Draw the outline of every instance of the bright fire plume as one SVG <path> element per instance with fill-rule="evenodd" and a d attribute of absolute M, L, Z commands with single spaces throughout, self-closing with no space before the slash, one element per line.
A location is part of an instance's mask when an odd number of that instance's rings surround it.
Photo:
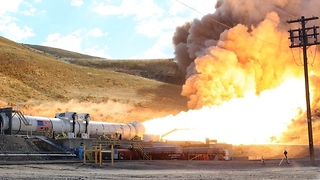
<path fill-rule="evenodd" d="M 287 1 L 277 0 L 268 1 L 252 0 L 245 1 L 231 0 L 217 0 L 215 13 L 204 16 L 201 20 L 196 19 L 177 28 L 173 38 L 175 49 L 175 60 L 186 76 L 186 81 L 183 87 L 182 95 L 187 97 L 190 110 L 174 116 L 150 120 L 145 122 L 147 133 L 165 135 L 162 139 L 175 140 L 192 140 L 203 141 L 207 138 L 216 139 L 220 142 L 236 144 L 250 144 L 278 142 L 281 135 L 294 120 L 303 117 L 306 105 L 302 61 L 302 52 L 300 48 L 289 49 L 288 30 L 291 28 L 286 21 L 301 16 L 313 16 L 319 14 L 314 3 L 320 5 L 320 2 L 306 3 L 302 0 Z M 318 105 L 319 92 L 313 90 L 319 83 L 319 57 L 316 48 L 309 48 L 308 54 L 314 58 L 309 63 L 309 68 L 314 71 L 310 80 L 313 106 Z"/>
<path fill-rule="evenodd" d="M 170 116 L 163 118 L 155 119 L 144 122 L 147 130 L 146 134 L 155 134 L 162 135 L 175 129 L 177 130 L 162 138 L 165 140 L 186 140 L 203 141 L 207 138 L 212 139 L 216 139 L 220 142 L 225 142 L 235 144 L 253 144 L 271 143 L 278 140 L 273 138 L 281 134 L 294 117 L 300 114 L 305 106 L 304 89 L 304 80 L 291 79 L 287 81 L 275 89 L 263 91 L 259 96 L 249 92 L 242 98 L 235 98 L 223 103 L 219 106 L 205 107 L 198 110 L 190 110 L 187 112 L 182 112 L 175 116 Z"/>

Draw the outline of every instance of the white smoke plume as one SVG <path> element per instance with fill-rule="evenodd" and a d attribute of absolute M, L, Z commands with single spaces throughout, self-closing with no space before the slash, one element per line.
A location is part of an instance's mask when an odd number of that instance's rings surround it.
<path fill-rule="evenodd" d="M 297 23 L 288 25 L 287 21 L 297 19 L 302 16 L 309 17 L 320 15 L 319 7 L 320 1 L 312 0 L 218 0 L 213 14 L 204 15 L 202 19 L 195 19 L 191 22 L 187 22 L 183 25 L 177 28 L 173 38 L 173 42 L 175 49 L 175 59 L 186 77 L 186 81 L 183 87 L 182 95 L 189 97 L 188 107 L 192 109 L 199 109 L 205 106 L 218 105 L 233 98 L 243 97 L 246 92 L 253 91 L 258 95 L 264 90 L 271 89 L 277 87 L 287 79 L 293 77 L 303 77 L 302 52 L 299 48 L 289 49 L 289 34 L 287 30 L 301 26 Z M 318 82 L 318 73 L 315 69 L 319 66 L 319 57 L 315 51 L 315 46 L 308 53 L 313 59 L 312 66 L 310 70 L 314 70 L 312 78 L 311 76 L 312 83 Z M 312 26 L 320 21 L 314 21 L 308 26 Z"/>

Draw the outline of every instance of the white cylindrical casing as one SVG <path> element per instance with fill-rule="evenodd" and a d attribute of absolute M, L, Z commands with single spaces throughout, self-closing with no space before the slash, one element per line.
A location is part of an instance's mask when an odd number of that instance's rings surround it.
<path fill-rule="evenodd" d="M 19 116 L 13 116 L 12 119 L 12 128 L 13 132 L 18 134 L 21 132 L 30 132 L 33 134 L 42 133 L 48 131 L 55 131 L 55 133 L 70 132 L 72 132 L 72 123 L 69 122 L 71 121 L 62 120 L 58 118 L 50 118 L 34 116 L 25 116 L 26 119 L 29 123 L 29 125 L 25 125 L 18 117 Z"/>
<path fill-rule="evenodd" d="M 91 121 L 88 128 L 89 132 L 90 135 L 94 134 L 99 135 L 111 135 L 120 136 L 121 133 L 123 139 L 129 139 L 129 136 L 123 136 L 123 132 L 122 127 L 125 125 L 123 124 L 115 123 L 101 122 L 97 122 Z M 131 133 L 130 131 L 129 133 Z"/>
<path fill-rule="evenodd" d="M 74 133 L 73 131 L 73 120 L 69 120 L 57 118 L 50 118 L 34 116 L 24 116 L 29 123 L 27 126 L 18 116 L 12 116 L 12 129 L 13 133 L 17 134 L 29 132 L 33 134 L 38 134 L 43 133 L 48 131 L 55 132 L 55 134 L 64 133 L 73 133 L 77 136 L 81 137 L 80 136 L 82 133 L 86 133 L 86 121 L 80 120 L 75 120 Z M 94 121 L 88 122 L 87 133 L 91 136 L 95 136 L 110 135 L 113 137 L 120 138 L 124 140 L 130 140 L 137 136 L 142 137 L 145 131 L 143 124 L 135 121 L 132 123 L 127 124 L 121 123 L 100 122 Z M 0 113 L 0 125 L 1 131 L 9 129 L 9 118 L 4 114 Z"/>

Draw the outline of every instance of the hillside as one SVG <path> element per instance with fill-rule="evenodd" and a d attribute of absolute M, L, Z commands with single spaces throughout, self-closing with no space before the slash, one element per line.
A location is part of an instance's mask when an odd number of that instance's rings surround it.
<path fill-rule="evenodd" d="M 181 96 L 181 80 L 175 63 L 170 60 L 145 61 L 147 62 L 137 61 L 119 60 L 115 61 L 111 60 L 104 60 L 99 58 L 47 47 L 37 46 L 19 44 L 4 38 L 0 36 L 0 94 L 2 107 L 11 105 L 27 114 L 52 117 L 56 112 L 68 111 L 85 112 L 90 113 L 93 119 L 114 122 L 130 122 L 134 120 L 142 121 L 171 114 L 176 114 L 182 111 L 186 110 L 186 98 Z M 173 83 L 164 83 L 167 76 L 162 74 L 169 73 L 169 68 L 172 73 L 168 75 Z"/>
<path fill-rule="evenodd" d="M 27 47 L 33 48 L 30 50 L 36 51 L 54 56 L 56 59 L 74 64 L 82 66 L 102 69 L 106 69 L 129 74 L 159 81 L 167 83 L 179 85 L 184 85 L 185 79 L 175 62 L 173 62 L 173 59 L 155 59 L 147 60 L 145 59 L 141 60 L 137 59 L 131 60 L 110 60 L 98 57 L 89 56 L 56 48 L 49 47 L 36 45 L 24 44 Z"/>

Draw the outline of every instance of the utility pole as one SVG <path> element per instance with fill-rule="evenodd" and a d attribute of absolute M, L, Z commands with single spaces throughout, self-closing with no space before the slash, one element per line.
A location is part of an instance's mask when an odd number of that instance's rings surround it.
<path fill-rule="evenodd" d="M 316 31 L 319 27 L 320 26 L 306 27 L 306 22 L 312 20 L 318 19 L 318 17 L 305 18 L 303 15 L 300 19 L 287 21 L 287 23 L 301 23 L 301 28 L 296 29 L 292 30 L 289 30 L 290 36 L 289 38 L 291 42 L 290 48 L 302 47 L 303 49 L 303 55 L 305 83 L 306 102 L 307 112 L 308 131 L 309 145 L 310 157 L 311 165 L 315 166 L 316 165 L 315 161 L 314 152 L 313 139 L 311 115 L 310 102 L 309 86 L 308 69 L 307 48 L 307 46 L 315 45 L 319 44 L 317 37 L 320 34 Z M 308 38 L 313 38 L 313 41 L 309 41 Z M 313 31 L 310 34 L 309 31 Z"/>

